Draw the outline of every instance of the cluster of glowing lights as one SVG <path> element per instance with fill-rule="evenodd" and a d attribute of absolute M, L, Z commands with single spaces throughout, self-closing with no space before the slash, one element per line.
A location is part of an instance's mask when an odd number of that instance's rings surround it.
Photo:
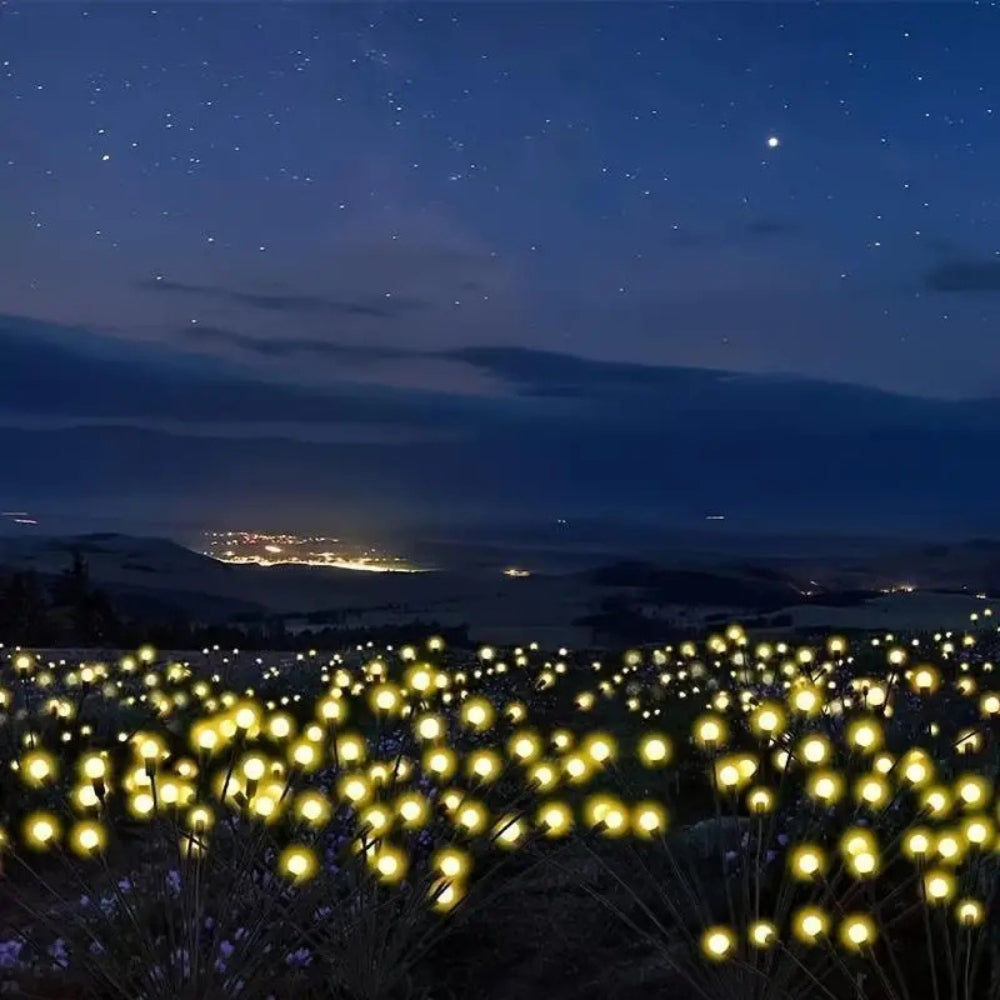
<path fill-rule="evenodd" d="M 782 912 L 753 911 L 742 925 L 709 924 L 700 935 L 700 952 L 713 963 L 781 946 L 831 946 L 862 955 L 884 934 L 877 899 L 887 877 L 962 931 L 973 931 L 994 918 L 980 889 L 984 861 L 1000 854 L 1000 804 L 987 750 L 996 742 L 1000 697 L 992 662 L 974 654 L 982 632 L 872 638 L 862 652 L 837 635 L 811 647 L 752 641 L 738 625 L 721 634 L 663 649 L 627 651 L 618 663 L 573 663 L 567 649 L 547 657 L 534 644 L 506 651 L 487 646 L 456 663 L 437 637 L 422 645 L 322 658 L 313 652 L 282 666 L 257 661 L 257 678 L 239 688 L 225 685 L 221 668 L 237 658 L 211 650 L 197 663 L 164 661 L 148 646 L 112 664 L 47 661 L 26 650 L 0 651 L 0 721 L 20 751 L 10 762 L 24 806 L 0 831 L 0 850 L 17 853 L 67 850 L 82 859 L 98 858 L 115 838 L 115 815 L 150 824 L 171 823 L 193 865 L 213 847 L 221 819 L 234 817 L 277 838 L 276 870 L 292 885 L 306 884 L 322 871 L 322 833 L 336 823 L 377 883 L 389 887 L 421 877 L 434 907 L 447 912 L 464 900 L 483 848 L 505 852 L 576 836 L 632 841 L 667 848 L 676 832 L 678 769 L 695 767 L 718 812 L 750 823 L 743 854 L 776 855 L 788 890 Z M 88 700 L 147 714 L 147 724 L 100 742 L 85 711 Z M 533 721 L 533 698 L 559 690 L 570 714 L 557 726 Z M 595 727 L 590 720 L 600 707 L 621 709 L 628 726 Z M 431 835 L 434 849 L 427 857 L 414 846 L 417 833 Z M 792 838 L 784 833 L 791 816 L 809 818 Z M 961 704 L 954 726 L 937 706 Z M 629 795 L 620 780 L 626 772 L 641 776 Z M 848 886 L 846 909 L 833 887 Z"/>
<path fill-rule="evenodd" d="M 284 534 L 279 535 L 253 532 L 216 532 L 208 534 L 209 546 L 203 554 L 218 561 L 235 564 L 250 564 L 264 566 L 297 565 L 382 573 L 417 573 L 426 571 L 400 558 L 381 554 L 372 549 L 358 550 L 357 546 L 350 546 L 336 538 L 318 537 L 302 537 Z"/>

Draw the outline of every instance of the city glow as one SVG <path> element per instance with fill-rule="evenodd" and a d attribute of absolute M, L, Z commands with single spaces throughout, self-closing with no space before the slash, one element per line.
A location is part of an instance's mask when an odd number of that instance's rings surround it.
<path fill-rule="evenodd" d="M 416 573 L 429 571 L 401 558 L 377 551 L 373 548 L 347 542 L 335 537 L 251 532 L 207 532 L 207 547 L 202 553 L 220 562 L 264 566 L 291 565 L 324 567 L 336 569 L 380 573 Z"/>

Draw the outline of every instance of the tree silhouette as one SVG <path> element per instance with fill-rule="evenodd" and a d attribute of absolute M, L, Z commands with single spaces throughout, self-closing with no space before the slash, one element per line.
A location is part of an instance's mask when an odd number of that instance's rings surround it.
<path fill-rule="evenodd" d="M 82 639 L 89 644 L 104 646 L 115 645 L 121 632 L 121 625 L 108 596 L 103 590 L 93 589 L 88 596 L 81 624 Z"/>
<path fill-rule="evenodd" d="M 106 593 L 92 586 L 88 563 L 79 548 L 73 548 L 71 565 L 61 573 L 51 587 L 54 603 L 68 610 L 71 634 L 69 640 L 83 645 L 110 645 L 116 643 L 121 631 L 121 624 Z"/>
<path fill-rule="evenodd" d="M 52 631 L 52 624 L 49 618 L 49 607 L 44 590 L 35 572 L 15 572 L 0 591 L 0 639 L 12 644 L 25 645 L 35 645 L 48 641 Z"/>
<path fill-rule="evenodd" d="M 53 600 L 59 606 L 75 607 L 82 604 L 90 590 L 90 582 L 89 567 L 79 547 L 71 550 L 72 560 L 70 566 L 62 571 L 50 587 Z"/>
<path fill-rule="evenodd" d="M 338 648 L 371 640 L 396 644 L 420 641 L 429 634 L 440 634 L 450 646 L 465 647 L 470 644 L 468 625 L 444 626 L 440 622 L 416 620 L 393 626 L 346 625 L 357 614 L 340 609 L 308 615 L 270 615 L 240 616 L 241 621 L 209 623 L 197 621 L 177 611 L 165 619 L 147 611 L 120 617 L 107 593 L 93 585 L 86 559 L 78 548 L 73 550 L 71 564 L 59 574 L 41 579 L 35 572 L 16 572 L 0 579 L 0 643 L 39 647 L 73 646 L 128 650 L 148 641 L 161 650 L 186 650 L 208 648 L 218 644 L 221 648 L 306 650 L 312 648 Z M 305 617 L 311 625 L 324 627 L 292 632 L 288 629 L 288 619 Z"/>

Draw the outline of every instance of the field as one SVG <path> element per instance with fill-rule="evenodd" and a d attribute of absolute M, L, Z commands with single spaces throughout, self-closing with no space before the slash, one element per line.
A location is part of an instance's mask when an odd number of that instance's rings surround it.
<path fill-rule="evenodd" d="M 925 622 L 932 622 L 940 629 L 961 629 L 971 614 L 983 610 L 982 601 L 970 595 L 927 592 L 883 595 L 855 607 L 843 608 L 816 606 L 801 606 L 790 610 L 794 627 L 800 629 L 860 630 L 867 631 L 892 629 L 908 632 L 919 631 Z"/>
<path fill-rule="evenodd" d="M 452 650 L 433 637 L 419 645 L 308 654 L 138 651 L 100 657 L 85 651 L 0 650 L 0 740 L 11 765 L 0 773 L 0 981 L 7 996 L 46 998 L 423 1000 L 646 997 L 759 1000 L 976 1000 L 1000 997 L 1000 921 L 998 917 L 998 632 L 983 605 L 960 629 L 845 637 L 751 639 L 737 626 L 672 646 L 596 654 L 523 646 Z"/>

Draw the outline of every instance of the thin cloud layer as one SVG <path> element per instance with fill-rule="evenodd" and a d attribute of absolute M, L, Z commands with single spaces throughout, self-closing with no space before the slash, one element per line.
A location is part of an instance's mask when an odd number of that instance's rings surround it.
<path fill-rule="evenodd" d="M 752 221 L 746 225 L 746 231 L 750 236 L 761 237 L 793 236 L 801 233 L 801 227 L 793 221 L 775 218 L 760 218 Z"/>
<path fill-rule="evenodd" d="M 940 264 L 925 274 L 924 279 L 925 287 L 936 292 L 963 293 L 1000 292 L 1000 261 L 987 260 L 983 261 L 954 261 Z"/>
<path fill-rule="evenodd" d="M 569 354 L 505 346 L 468 347 L 436 351 L 350 344 L 334 340 L 291 338 L 276 340 L 210 327 L 184 331 L 175 344 L 192 337 L 266 359 L 324 354 L 334 358 L 399 364 L 446 363 L 474 372 L 500 387 L 499 395 L 481 396 L 397 389 L 342 380 L 322 388 L 250 375 L 250 371 L 167 347 L 137 351 L 127 343 L 10 317 L 0 321 L 0 348 L 7 363 L 0 370 L 0 387 L 6 412 L 99 418 L 215 422 L 400 424 L 410 426 L 475 429 L 524 420 L 603 422 L 618 428 L 672 428 L 694 414 L 707 426 L 779 427 L 788 420 L 799 426 L 904 426 L 931 429 L 944 423 L 990 422 L 1000 417 L 1000 399 L 949 401 L 906 396 L 858 386 L 788 376 L 739 374 L 723 370 L 604 361 Z"/>
<path fill-rule="evenodd" d="M 325 339 L 300 337 L 268 338 L 210 326 L 188 326 L 178 332 L 179 339 L 190 345 L 214 345 L 268 358 L 292 358 L 300 356 L 321 356 L 362 361 L 380 361 L 405 359 L 423 356 L 420 352 L 386 346 L 349 344 Z"/>
<path fill-rule="evenodd" d="M 158 293 L 191 296 L 273 313 L 363 317 L 379 319 L 393 319 L 431 307 L 431 303 L 417 298 L 392 298 L 383 296 L 382 300 L 351 301 L 315 295 L 293 294 L 266 294 L 152 278 L 139 283 L 140 288 Z"/>
<path fill-rule="evenodd" d="M 39 336 L 40 324 L 9 318 L 0 320 L 0 404 L 8 415 L 51 415 L 122 420 L 212 422 L 264 422 L 290 424 L 372 424 L 435 428 L 458 425 L 470 418 L 471 404 L 460 397 L 368 386 L 335 385 L 324 389 L 264 380 L 245 371 L 227 370 L 217 363 L 162 349 L 140 351 L 109 338 L 77 338 L 86 343 L 100 346 L 99 350 L 73 349 L 73 331 L 44 325 L 50 336 Z"/>

